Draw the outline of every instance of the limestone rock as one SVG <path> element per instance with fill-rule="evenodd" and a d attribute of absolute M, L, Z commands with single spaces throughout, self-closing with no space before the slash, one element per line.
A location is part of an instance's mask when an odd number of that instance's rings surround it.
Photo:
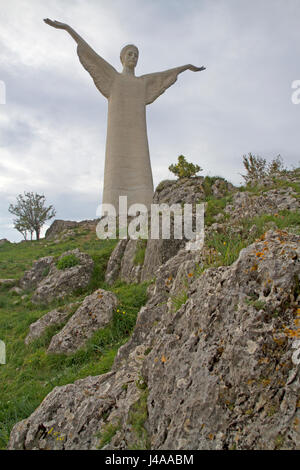
<path fill-rule="evenodd" d="M 135 442 L 134 430 L 130 424 L 130 410 L 141 394 L 138 384 L 142 377 L 148 390 L 146 427 L 152 450 L 171 449 L 242 449 L 296 449 L 300 448 L 299 425 L 299 397 L 300 389 L 299 362 L 295 361 L 298 306 L 300 301 L 299 288 L 300 237 L 280 231 L 269 231 L 259 240 L 242 250 L 237 261 L 228 267 L 211 268 L 198 275 L 188 276 L 192 271 L 193 253 L 181 250 L 157 270 L 157 276 L 150 300 L 139 312 L 136 327 L 128 343 L 120 348 L 111 373 L 98 377 L 90 377 L 53 390 L 30 417 L 14 426 L 10 439 L 9 449 L 95 449 L 99 442 L 95 436 L 97 431 L 104 432 L 108 424 L 116 423 L 115 434 L 104 449 L 127 449 Z M 173 312 L 168 308 L 168 300 L 184 283 L 186 277 L 187 299 L 177 311 Z M 49 431 L 53 428 L 63 440 L 53 439 Z"/>
<path fill-rule="evenodd" d="M 225 207 L 225 212 L 230 215 L 230 221 L 232 223 L 245 217 L 249 217 L 251 218 L 264 213 L 270 214 L 274 214 L 281 210 L 293 210 L 291 211 L 299 210 L 300 206 L 300 201 L 294 197 L 297 194 L 289 187 L 287 188 L 270 190 L 258 195 L 253 194 L 247 191 L 243 192 L 236 192 L 233 196 L 233 201 Z"/>
<path fill-rule="evenodd" d="M 159 239 L 157 240 L 153 239 L 149 239 L 147 245 L 145 256 L 144 264 L 142 269 L 141 278 L 142 281 L 149 280 L 155 276 L 157 270 L 161 265 L 165 263 L 177 253 L 181 248 L 185 246 L 185 241 L 180 239 L 176 240 L 172 239 Z"/>
<path fill-rule="evenodd" d="M 45 331 L 49 326 L 58 325 L 62 324 L 68 317 L 74 308 L 79 306 L 79 302 L 75 302 L 77 303 L 72 303 L 57 309 L 52 310 L 44 315 L 39 319 L 35 322 L 30 325 L 30 330 L 28 334 L 25 339 L 25 344 L 30 344 L 34 340 L 40 337 Z"/>
<path fill-rule="evenodd" d="M 171 205 L 176 204 L 183 202 L 190 203 L 195 203 L 200 201 L 198 200 L 203 200 L 205 196 L 204 189 L 202 184 L 204 177 L 199 176 L 192 178 L 184 178 L 176 180 L 166 180 L 161 182 L 156 189 L 153 199 L 153 203 L 157 204 L 166 203 Z"/>
<path fill-rule="evenodd" d="M 53 337 L 47 351 L 49 353 L 71 353 L 81 348 L 85 343 L 87 339 L 91 337 L 94 332 L 108 324 L 112 319 L 114 311 L 118 303 L 117 297 L 112 293 L 103 289 L 99 289 L 85 298 L 82 304 L 73 315 L 61 331 Z"/>
<path fill-rule="evenodd" d="M 294 340 L 287 329 L 296 331 L 295 314 L 298 301 L 300 237 L 280 232 L 268 232 L 264 239 L 253 244 L 241 251 L 239 258 L 232 266 L 206 270 L 190 287 L 188 300 L 169 321 L 165 314 L 162 320 L 164 326 L 153 348 L 143 364 L 143 374 L 150 390 L 148 401 L 149 421 L 147 425 L 152 437 L 152 449 L 296 449 L 300 446 L 298 419 L 297 397 L 300 389 L 299 368 L 292 360 Z M 291 374 L 298 379 L 291 382 Z"/>
<path fill-rule="evenodd" d="M 25 290 L 35 288 L 49 273 L 50 269 L 54 262 L 53 256 L 49 256 L 47 257 L 41 258 L 34 262 L 32 267 L 30 270 L 26 271 L 23 277 L 20 281 L 20 287 Z"/>
<path fill-rule="evenodd" d="M 123 240 L 119 240 L 109 259 L 107 267 L 105 276 L 105 280 L 108 285 L 111 285 L 116 281 L 120 274 L 121 264 L 125 249 L 128 242 L 128 238 Z"/>
<path fill-rule="evenodd" d="M 184 202 L 185 203 L 198 203 L 205 200 L 206 195 L 205 190 L 203 185 L 204 177 L 200 176 L 189 178 L 183 178 L 176 180 L 163 180 L 157 187 L 154 196 L 153 203 L 159 204 L 163 203 L 172 204 Z M 212 194 L 218 198 L 222 197 L 226 194 L 234 189 L 232 184 L 220 178 L 215 180 L 215 181 L 211 188 Z"/>
<path fill-rule="evenodd" d="M 48 303 L 55 298 L 62 297 L 69 294 L 77 289 L 86 287 L 90 281 L 92 275 L 94 263 L 90 256 L 76 249 L 63 253 L 59 259 L 71 254 L 75 255 L 79 259 L 79 264 L 69 268 L 61 270 L 56 267 L 56 263 L 54 262 L 52 257 L 44 258 L 36 262 L 32 270 L 34 273 L 38 271 L 39 276 L 34 277 L 39 279 L 37 287 L 32 298 L 33 303 Z M 44 265 L 43 260 L 47 262 L 47 266 L 49 270 L 44 278 L 42 270 Z M 27 279 L 30 279 L 30 272 L 25 275 Z M 41 269 L 38 268 L 41 263 Z"/>
<path fill-rule="evenodd" d="M 173 234 L 174 223 L 171 216 L 170 233 L 170 239 L 148 239 L 143 266 L 136 266 L 133 261 L 135 254 L 135 246 L 137 242 L 133 240 L 128 241 L 124 240 L 120 240 L 109 261 L 106 273 L 106 280 L 111 285 L 118 276 L 126 282 L 137 282 L 151 280 L 156 274 L 156 270 L 163 264 L 175 255 L 180 249 L 184 248 L 187 241 L 184 237 L 181 239 L 174 239 Z M 199 203 L 204 200 L 206 195 L 203 184 L 204 177 L 195 177 L 191 178 L 183 178 L 179 180 L 166 180 L 161 182 L 156 189 L 153 199 L 153 204 L 161 204 L 165 203 L 169 205 L 187 203 L 192 204 Z M 217 198 L 222 197 L 229 192 L 234 190 L 233 185 L 220 178 L 215 180 L 211 188 L 212 194 Z"/>
<path fill-rule="evenodd" d="M 51 225 L 47 230 L 45 234 L 45 238 L 48 239 L 54 238 L 56 235 L 63 231 L 67 229 L 71 229 L 77 226 L 79 224 L 75 221 L 67 221 L 57 219 L 53 221 Z"/>
<path fill-rule="evenodd" d="M 200 176 L 191 178 L 184 178 L 177 180 L 167 180 L 160 183 L 154 194 L 153 203 L 158 204 L 166 203 L 170 205 L 175 204 L 194 204 L 204 202 L 206 195 L 203 183 L 205 178 Z M 172 235 L 174 223 L 171 217 L 171 228 L 170 232 L 171 236 L 169 240 L 161 238 L 157 240 L 153 239 L 148 240 L 144 263 L 141 275 L 141 280 L 143 281 L 152 279 L 156 274 L 156 270 L 169 259 L 176 255 L 179 250 L 185 247 L 187 239 L 174 239 Z M 212 193 L 215 197 L 219 198 L 230 192 L 234 189 L 233 185 L 220 178 L 215 181 L 211 188 Z"/>
<path fill-rule="evenodd" d="M 27 450 L 36 450 L 40 449 L 49 450 L 82 450 L 97 449 L 100 443 L 99 433 L 105 431 L 108 425 L 114 424 L 118 429 L 126 425 L 126 420 L 133 404 L 137 402 L 140 392 L 135 383 L 138 378 L 138 372 L 143 354 L 130 357 L 130 368 L 123 367 L 117 372 L 112 372 L 96 377 L 91 376 L 62 387 L 55 387 L 51 393 L 46 397 L 39 408 L 28 418 L 16 424 L 12 431 L 8 449 Z M 119 439 L 118 432 L 114 437 L 114 441 L 119 440 L 119 445 L 122 449 L 122 435 Z M 129 438 L 130 431 L 127 431 L 127 438 Z"/>
<path fill-rule="evenodd" d="M 136 251 L 138 248 L 139 240 L 129 239 L 124 252 L 121 263 L 120 276 L 121 280 L 128 283 L 136 283 L 140 281 L 142 266 L 135 264 Z"/>
<path fill-rule="evenodd" d="M 78 222 L 74 221 L 68 221 L 56 219 L 53 222 L 46 232 L 45 238 L 50 240 L 55 238 L 63 232 L 69 232 L 69 236 L 73 235 L 72 234 L 72 229 L 80 227 L 84 229 L 88 229 L 91 230 L 95 229 L 99 219 L 90 220 L 86 220 Z"/>

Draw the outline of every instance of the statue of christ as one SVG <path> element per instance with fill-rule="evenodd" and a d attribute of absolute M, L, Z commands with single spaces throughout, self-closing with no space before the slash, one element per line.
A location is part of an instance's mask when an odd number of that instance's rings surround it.
<path fill-rule="evenodd" d="M 123 68 L 121 74 L 89 46 L 69 25 L 56 21 L 45 19 L 45 23 L 55 28 L 66 30 L 77 43 L 77 52 L 81 63 L 91 76 L 97 88 L 108 100 L 108 116 L 103 193 L 102 203 L 111 204 L 115 207 L 117 215 L 119 211 L 119 196 L 127 196 L 127 206 L 137 203 L 144 204 L 149 210 L 153 196 L 153 183 L 147 135 L 146 116 L 146 105 L 151 104 L 168 88 L 176 82 L 178 74 L 188 70 L 195 72 L 205 70 L 205 67 L 197 67 L 190 64 L 181 66 L 157 73 L 147 74 L 139 77 L 135 76 L 135 68 L 137 64 L 139 53 L 138 48 L 131 44 L 125 46 L 121 51 L 120 57 Z"/>

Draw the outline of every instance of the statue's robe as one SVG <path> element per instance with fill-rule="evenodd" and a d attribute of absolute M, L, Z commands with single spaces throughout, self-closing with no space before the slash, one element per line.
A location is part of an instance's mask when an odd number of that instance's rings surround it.
<path fill-rule="evenodd" d="M 78 43 L 77 52 L 81 63 L 91 76 L 97 88 L 108 100 L 108 120 L 106 145 L 103 197 L 102 203 L 111 203 L 119 214 L 119 196 L 126 195 L 128 208 L 135 203 L 143 203 L 149 210 L 153 197 L 153 182 L 148 143 L 146 121 L 146 105 L 151 103 L 169 87 L 177 81 L 178 69 L 173 69 L 162 72 L 144 75 L 139 77 L 128 74 L 120 73 L 100 56 L 86 43 L 86 42 L 82 41 Z"/>

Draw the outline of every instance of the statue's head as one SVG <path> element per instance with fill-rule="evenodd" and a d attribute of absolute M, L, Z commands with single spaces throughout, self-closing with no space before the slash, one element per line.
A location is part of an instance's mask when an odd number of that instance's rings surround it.
<path fill-rule="evenodd" d="M 121 51 L 120 54 L 120 58 L 122 65 L 130 68 L 134 68 L 137 64 L 138 59 L 139 55 L 139 51 L 137 47 L 136 46 L 132 44 L 127 44 L 129 45 L 124 46 Z"/>

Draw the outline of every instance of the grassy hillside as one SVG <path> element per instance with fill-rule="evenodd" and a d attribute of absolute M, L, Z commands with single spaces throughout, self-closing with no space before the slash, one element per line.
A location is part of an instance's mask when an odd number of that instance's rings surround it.
<path fill-rule="evenodd" d="M 32 292 L 26 292 L 19 295 L 10 291 L 9 286 L 0 286 L 0 338 L 5 342 L 7 350 L 6 365 L 0 365 L 0 448 L 5 449 L 12 426 L 17 422 L 29 416 L 54 387 L 70 383 L 90 375 L 99 375 L 110 370 L 118 348 L 127 341 L 136 321 L 136 317 L 140 307 L 146 303 L 146 295 L 147 283 L 129 285 L 118 282 L 112 287 L 107 286 L 104 279 L 106 266 L 110 255 L 116 244 L 115 240 L 100 241 L 96 236 L 95 232 L 77 228 L 74 235 L 62 241 L 44 240 L 12 244 L 8 243 L 0 246 L 0 279 L 9 278 L 20 279 L 36 259 L 50 255 L 57 257 L 66 251 L 78 248 L 92 257 L 94 261 L 94 272 L 89 286 L 67 298 L 61 299 L 47 306 L 36 306 L 31 301 Z M 300 234 L 300 216 L 299 211 L 278 210 L 277 214 L 262 214 L 256 217 L 243 218 L 232 225 L 229 215 L 224 212 L 225 206 L 232 201 L 232 193 L 216 200 L 210 189 L 215 179 L 207 177 L 205 181 L 206 207 L 205 221 L 207 232 L 203 254 L 203 264 L 189 276 L 200 276 L 207 267 L 229 265 L 237 259 L 240 250 L 262 236 L 265 231 L 271 228 L 285 229 Z M 94 334 L 85 347 L 73 354 L 67 356 L 62 354 L 57 355 L 45 354 L 52 337 L 61 327 L 50 327 L 41 338 L 26 346 L 24 340 L 28 333 L 30 324 L 52 309 L 76 301 L 80 301 L 99 287 L 110 290 L 117 295 L 119 302 L 110 325 Z M 268 188 L 253 186 L 238 189 L 250 191 L 253 195 L 262 194 L 267 190 L 291 187 L 300 198 L 300 186 L 298 182 L 289 183 L 283 180 L 274 181 Z M 138 248 L 134 262 L 139 265 L 143 263 L 146 245 L 142 243 Z M 223 226 L 220 232 L 209 229 L 220 213 L 224 215 Z M 187 288 L 179 298 L 173 299 L 175 310 L 187 300 Z"/>
<path fill-rule="evenodd" d="M 99 287 L 107 288 L 104 281 L 105 267 L 116 242 L 115 240 L 99 241 L 94 232 L 77 230 L 76 236 L 60 243 L 44 240 L 14 244 L 5 244 L 0 247 L 0 278 L 12 278 L 19 279 L 32 264 L 35 259 L 51 255 L 57 257 L 67 250 L 78 248 L 87 253 L 93 258 L 95 265 L 92 279 L 87 289 L 69 297 L 46 306 L 36 306 L 31 301 L 31 293 L 27 292 L 25 298 L 10 292 L 7 286 L 0 287 L 0 338 L 6 343 L 6 365 L 0 365 L 0 449 L 6 447 L 12 426 L 17 422 L 29 416 L 55 386 L 67 384 L 90 375 L 99 375 L 110 370 L 117 350 L 127 340 L 135 324 L 137 312 L 146 301 L 146 292 L 147 284 L 133 285 L 116 284 L 111 290 L 116 294 L 119 300 L 119 305 L 114 314 L 113 320 L 109 326 L 95 334 L 82 349 L 71 355 L 47 355 L 46 350 L 52 337 L 61 327 L 50 327 L 41 338 L 27 346 L 23 342 L 28 333 L 30 324 L 52 309 L 75 301 L 79 301 Z"/>

